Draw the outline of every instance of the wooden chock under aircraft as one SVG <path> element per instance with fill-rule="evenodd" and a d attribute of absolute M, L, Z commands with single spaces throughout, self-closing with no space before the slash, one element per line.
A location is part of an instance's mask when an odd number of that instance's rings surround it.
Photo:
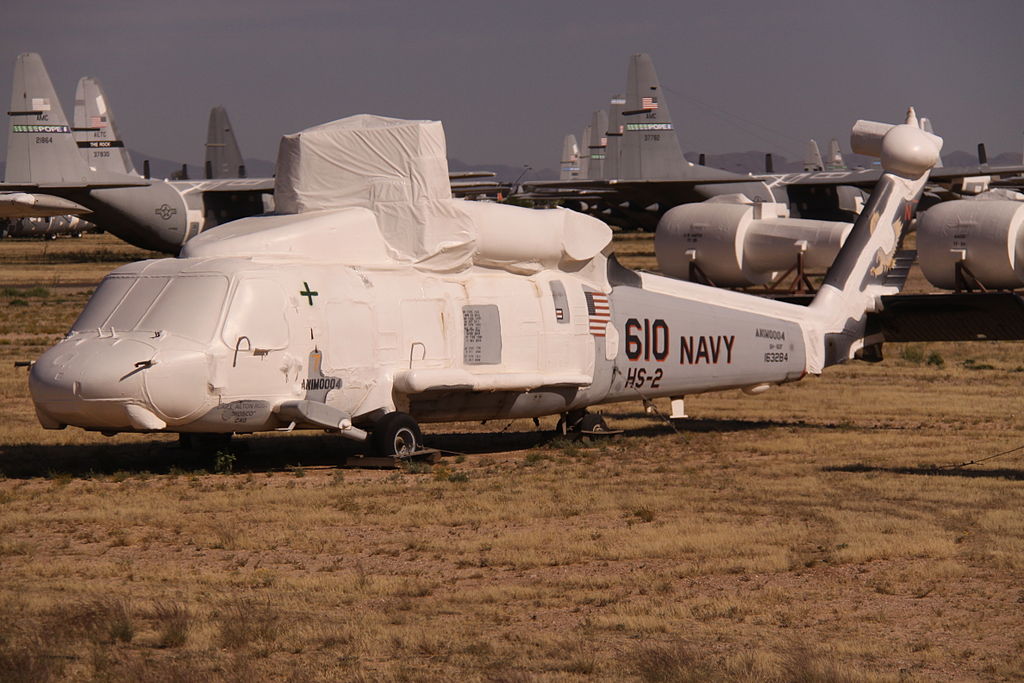
<path fill-rule="evenodd" d="M 381 455 L 408 453 L 421 445 L 419 423 L 561 414 L 570 427 L 594 429 L 587 407 L 604 403 L 739 388 L 755 393 L 847 360 L 864 344 L 866 315 L 900 287 L 886 277 L 943 141 L 920 129 L 911 110 L 904 125 L 857 122 L 851 135 L 855 152 L 878 155 L 885 170 L 811 305 L 800 306 L 627 269 L 610 253 L 611 229 L 595 218 L 561 209 L 537 210 L 451 199 L 441 123 L 355 116 L 284 137 L 281 142 L 275 191 L 278 213 L 228 222 L 187 242 L 179 257 L 131 263 L 107 275 L 65 338 L 43 354 L 30 371 L 30 386 L 39 421 L 50 430 L 72 425 L 105 433 L 168 431 L 192 436 L 319 428 L 364 443 Z"/>

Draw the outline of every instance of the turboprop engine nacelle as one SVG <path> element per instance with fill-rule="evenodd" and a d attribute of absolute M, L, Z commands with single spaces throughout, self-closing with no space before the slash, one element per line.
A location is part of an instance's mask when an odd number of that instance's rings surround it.
<path fill-rule="evenodd" d="M 936 205 L 919 216 L 917 228 L 918 261 L 925 277 L 934 286 L 944 289 L 958 289 L 957 264 L 963 264 L 981 285 L 994 289 L 1015 289 L 1024 286 L 1024 201 L 992 198 L 949 201 Z"/>
<path fill-rule="evenodd" d="M 834 260 L 852 227 L 847 223 L 789 218 L 787 206 L 776 203 L 755 203 L 739 194 L 698 203 L 680 205 L 667 212 L 659 222 L 655 238 L 655 251 L 662 273 L 690 281 L 694 264 L 716 286 L 741 287 L 767 284 L 795 265 L 799 254 L 803 254 L 804 267 L 827 268 Z"/>

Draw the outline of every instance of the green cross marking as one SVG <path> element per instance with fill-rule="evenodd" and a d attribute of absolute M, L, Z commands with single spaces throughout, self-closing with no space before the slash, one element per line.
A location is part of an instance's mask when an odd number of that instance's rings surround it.
<path fill-rule="evenodd" d="M 300 295 L 308 298 L 310 306 L 313 306 L 313 297 L 318 295 L 318 291 L 311 291 L 308 283 L 304 281 L 304 290 L 300 291 Z"/>

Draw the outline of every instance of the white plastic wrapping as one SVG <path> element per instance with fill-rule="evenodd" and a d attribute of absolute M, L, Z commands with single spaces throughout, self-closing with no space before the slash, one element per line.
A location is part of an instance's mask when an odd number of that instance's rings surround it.
<path fill-rule="evenodd" d="M 376 216 L 382 235 L 401 260 L 408 260 L 433 269 L 444 270 L 457 268 L 471 256 L 474 238 L 472 222 L 451 199 L 444 134 L 441 122 L 404 120 L 370 115 L 358 115 L 313 127 L 282 138 L 279 149 L 275 187 L 276 210 L 282 213 L 302 213 L 327 209 L 358 207 L 370 209 Z"/>
<path fill-rule="evenodd" d="M 476 265 L 506 269 L 514 272 L 527 273 L 592 259 L 611 241 L 611 230 L 600 220 L 565 210 L 534 210 L 451 198 L 444 134 L 441 122 L 411 121 L 361 114 L 283 137 L 280 145 L 275 186 L 276 207 L 280 213 L 326 217 L 310 222 L 291 217 L 247 219 L 254 225 L 234 229 L 233 244 L 203 248 L 245 254 L 272 240 L 276 245 L 299 242 L 299 232 L 311 227 L 319 233 L 322 225 L 336 230 L 332 238 L 344 241 L 346 221 L 352 224 L 351 240 L 362 239 L 354 227 L 366 228 L 363 217 L 331 215 L 328 210 L 363 208 L 371 212 L 394 262 L 408 262 L 424 269 L 449 272 Z M 244 236 L 259 223 L 269 228 L 258 241 Z M 311 239 L 314 251 L 323 240 Z M 218 239 L 215 231 L 209 239 L 210 243 Z"/>
<path fill-rule="evenodd" d="M 514 272 L 527 274 L 589 260 L 597 255 L 612 241 L 612 231 L 607 225 L 595 218 L 564 209 L 539 210 L 508 206 L 485 202 L 464 202 L 464 209 L 474 220 L 477 230 L 476 251 L 473 262 L 478 265 L 501 268 Z"/>

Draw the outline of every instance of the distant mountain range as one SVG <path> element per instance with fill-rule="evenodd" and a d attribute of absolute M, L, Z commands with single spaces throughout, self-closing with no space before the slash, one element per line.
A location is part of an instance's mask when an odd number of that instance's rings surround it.
<path fill-rule="evenodd" d="M 167 178 L 174 174 L 180 173 L 182 166 L 182 162 L 149 156 L 130 148 L 129 153 L 136 168 L 141 174 L 144 160 L 149 159 L 151 177 L 158 178 Z M 275 163 L 259 159 L 244 158 L 247 177 L 271 177 L 274 172 Z M 205 175 L 204 165 L 196 164 L 188 164 L 188 178 L 194 180 L 203 179 Z"/>
<path fill-rule="evenodd" d="M 559 171 L 550 168 L 534 169 L 528 167 L 497 164 L 468 164 L 456 159 L 449 159 L 449 168 L 450 172 L 465 171 L 481 171 L 492 172 L 496 174 L 495 180 L 500 182 L 513 183 L 517 181 L 534 180 L 546 180 L 559 177 Z"/>

